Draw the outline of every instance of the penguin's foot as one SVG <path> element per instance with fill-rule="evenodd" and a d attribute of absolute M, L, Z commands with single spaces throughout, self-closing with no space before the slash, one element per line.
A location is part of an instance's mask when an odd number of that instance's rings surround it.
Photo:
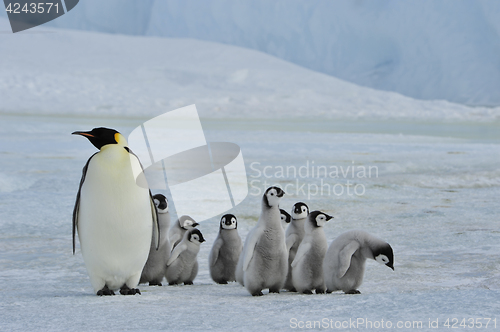
<path fill-rule="evenodd" d="M 228 282 L 224 280 L 220 280 L 222 281 L 217 281 L 218 284 L 228 284 Z"/>
<path fill-rule="evenodd" d="M 183 283 L 185 284 L 183 285 L 193 285 L 193 281 L 187 281 Z"/>
<path fill-rule="evenodd" d="M 345 294 L 360 294 L 362 293 L 358 290 L 353 289 L 353 290 L 346 291 Z"/>
<path fill-rule="evenodd" d="M 297 292 L 296 288 L 293 287 L 288 290 L 291 292 Z"/>
<path fill-rule="evenodd" d="M 280 291 L 279 289 L 278 289 L 269 289 L 269 293 L 278 293 L 279 295 Z"/>
<path fill-rule="evenodd" d="M 136 288 L 130 288 L 126 285 L 123 285 L 120 289 L 120 294 L 125 295 L 130 295 L 141 294 L 140 290 Z"/>
<path fill-rule="evenodd" d="M 329 289 L 327 289 L 326 292 L 327 294 L 331 294 L 333 291 Z"/>
<path fill-rule="evenodd" d="M 178 284 L 175 282 L 169 282 L 168 285 L 170 286 L 174 286 Z"/>
<path fill-rule="evenodd" d="M 261 290 L 258 291 L 251 294 L 253 296 L 263 296 L 263 294 Z"/>
<path fill-rule="evenodd" d="M 301 293 L 306 294 L 313 294 L 311 290 L 305 290 Z"/>
<path fill-rule="evenodd" d="M 325 289 L 316 289 L 315 292 L 317 294 L 325 294 Z"/>
<path fill-rule="evenodd" d="M 102 289 L 97 292 L 96 295 L 101 296 L 108 296 L 115 295 L 114 291 L 109 289 L 107 285 L 105 285 Z"/>
<path fill-rule="evenodd" d="M 162 283 L 157 281 L 151 281 L 150 283 L 149 281 L 149 286 L 162 286 Z"/>

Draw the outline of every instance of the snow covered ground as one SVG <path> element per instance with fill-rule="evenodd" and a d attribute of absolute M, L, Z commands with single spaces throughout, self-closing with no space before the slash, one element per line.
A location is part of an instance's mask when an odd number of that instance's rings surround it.
<path fill-rule="evenodd" d="M 500 255 L 499 204 L 500 173 L 498 166 L 500 147 L 498 109 L 474 108 L 443 102 L 418 101 L 396 94 L 363 88 L 292 65 L 258 52 L 198 41 L 115 36 L 41 29 L 1 37 L 0 96 L 0 331 L 132 330 L 291 330 L 298 321 L 345 322 L 364 318 L 374 324 L 390 321 L 393 327 L 420 321 L 425 331 L 437 319 L 442 330 L 446 319 L 492 318 L 500 325 Z M 285 292 L 253 298 L 239 284 L 215 285 L 208 274 L 208 254 L 218 231 L 218 218 L 203 221 L 199 227 L 207 239 L 199 253 L 200 271 L 193 286 L 158 287 L 140 286 L 142 296 L 101 298 L 94 295 L 78 248 L 75 256 L 71 252 L 71 214 L 83 165 L 95 149 L 88 141 L 69 133 L 104 125 L 121 131 L 125 136 L 150 117 L 193 102 L 197 104 L 208 141 L 231 141 L 241 146 L 250 182 L 250 195 L 232 211 L 239 219 L 239 233 L 243 238 L 258 220 L 261 197 L 255 193 L 271 184 L 292 185 L 280 205 L 288 211 L 296 201 L 305 201 L 312 210 L 322 210 L 336 217 L 324 228 L 330 242 L 344 230 L 361 228 L 387 240 L 395 250 L 395 272 L 369 260 L 361 295 L 302 295 Z M 339 169 L 339 176 L 312 176 L 312 165 Z M 309 169 L 308 176 L 277 174 L 281 166 Z M 335 193 L 314 191 L 327 184 L 338 189 Z M 372 168 L 372 177 L 359 177 L 358 170 Z M 365 324 L 343 330 L 370 330 Z M 492 320 L 486 330 L 494 330 Z"/>
<path fill-rule="evenodd" d="M 312 209 L 320 209 L 336 217 L 325 228 L 329 242 L 346 229 L 361 228 L 380 236 L 393 246 L 395 253 L 395 272 L 372 261 L 368 261 L 365 282 L 360 288 L 362 296 L 351 296 L 334 293 L 330 295 L 301 295 L 284 292 L 253 299 L 239 284 L 217 285 L 210 280 L 207 263 L 208 253 L 219 229 L 217 218 L 202 222 L 200 228 L 207 240 L 199 254 L 200 272 L 193 286 L 159 287 L 141 286 L 142 296 L 101 298 L 93 294 L 79 249 L 74 257 L 71 253 L 71 215 L 82 167 L 95 148 L 86 141 L 70 135 L 72 131 L 104 125 L 118 129 L 127 134 L 144 120 L 133 119 L 0 115 L 0 285 L 1 331 L 45 330 L 259 330 L 266 329 L 289 330 L 293 317 L 301 321 L 331 319 L 338 321 L 361 318 L 372 321 L 424 321 L 439 319 L 442 325 L 446 318 L 498 318 L 500 287 L 499 221 L 498 199 L 500 180 L 498 165 L 499 143 L 495 141 L 404 135 L 325 132 L 303 132 L 300 127 L 284 130 L 261 130 L 245 129 L 245 124 L 239 121 L 218 122 L 225 130 L 209 122 L 203 124 L 209 140 L 231 140 L 241 145 L 250 181 L 254 181 L 248 198 L 232 211 L 239 219 L 239 234 L 244 237 L 257 220 L 260 209 L 260 197 L 254 195 L 264 181 L 282 184 L 305 184 L 304 194 L 291 187 L 281 206 L 289 210 L 296 201 L 306 201 Z M 317 165 L 344 167 L 377 166 L 379 177 L 365 178 L 295 177 L 291 174 L 286 178 L 256 176 L 268 166 L 277 171 L 279 165 L 300 167 L 313 162 Z M 346 184 L 348 180 L 366 187 L 364 196 L 348 195 L 344 185 L 344 195 L 314 195 L 313 184 Z"/>

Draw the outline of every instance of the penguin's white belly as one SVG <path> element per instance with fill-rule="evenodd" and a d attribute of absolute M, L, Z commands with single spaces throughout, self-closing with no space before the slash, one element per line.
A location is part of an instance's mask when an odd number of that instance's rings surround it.
<path fill-rule="evenodd" d="M 126 283 L 130 287 L 135 287 L 148 257 L 152 236 L 152 215 L 149 194 L 148 190 L 137 186 L 130 167 L 130 162 L 123 161 L 109 163 L 110 155 L 99 156 L 102 152 L 92 158 L 88 168 L 86 178 L 81 190 L 78 225 L 78 232 L 83 257 L 93 286 L 96 291 L 107 285 L 111 289 L 118 289 Z M 117 151 L 112 152 L 113 161 L 117 158 L 129 158 L 128 154 L 122 147 L 124 153 Z"/>

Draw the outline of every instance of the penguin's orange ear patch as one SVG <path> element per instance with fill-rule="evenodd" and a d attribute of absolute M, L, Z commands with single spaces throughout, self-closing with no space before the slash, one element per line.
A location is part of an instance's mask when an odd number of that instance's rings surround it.
<path fill-rule="evenodd" d="M 116 143 L 119 143 L 120 138 L 120 134 L 119 133 L 115 133 L 114 136 L 114 140 L 115 138 Z"/>

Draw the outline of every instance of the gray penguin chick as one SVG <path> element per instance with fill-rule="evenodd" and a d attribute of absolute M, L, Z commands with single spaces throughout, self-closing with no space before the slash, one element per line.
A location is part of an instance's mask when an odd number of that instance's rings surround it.
<path fill-rule="evenodd" d="M 323 271 L 323 260 L 327 250 L 328 246 L 327 240 L 324 231 L 323 227 L 332 217 L 320 211 L 314 211 L 309 214 L 308 219 L 305 224 L 305 235 L 300 244 L 294 259 L 291 264 L 293 285 L 298 292 L 306 294 L 312 294 L 313 289 L 317 294 L 325 293 L 325 285 Z"/>
<path fill-rule="evenodd" d="M 288 252 L 288 265 L 289 267 L 287 277 L 284 288 L 290 291 L 296 291 L 295 287 L 293 286 L 291 264 L 294 259 L 299 246 L 305 234 L 304 226 L 308 216 L 309 212 L 309 208 L 304 202 L 298 202 L 293 206 L 291 215 L 292 219 L 286 231 L 286 244 Z"/>
<path fill-rule="evenodd" d="M 348 294 L 361 294 L 357 288 L 362 284 L 365 268 L 365 263 L 368 258 L 373 259 L 380 263 L 385 265 L 394 270 L 394 257 L 392 247 L 384 241 L 361 230 L 352 230 L 339 235 L 331 244 L 325 256 L 323 267 L 325 281 L 328 293 L 334 291 L 341 290 Z"/>
<path fill-rule="evenodd" d="M 171 246 L 170 251 L 174 249 L 176 245 L 180 243 L 186 231 L 194 228 L 200 224 L 196 223 L 190 216 L 184 215 L 179 217 L 177 221 L 173 223 L 172 227 L 168 230 L 168 238 Z"/>
<path fill-rule="evenodd" d="M 149 282 L 149 286 L 162 286 L 161 282 L 164 277 L 166 270 L 166 264 L 170 255 L 170 243 L 168 239 L 167 233 L 170 226 L 170 216 L 168 202 L 167 198 L 161 194 L 157 194 L 152 197 L 157 208 L 158 214 L 158 221 L 160 232 L 160 242 L 157 250 L 153 240 L 152 241 L 148 258 L 141 275 L 140 283 L 144 283 Z"/>
<path fill-rule="evenodd" d="M 167 262 L 166 278 L 169 284 L 172 285 L 184 283 L 186 285 L 191 285 L 198 272 L 198 268 L 197 255 L 199 251 L 201 243 L 205 241 L 205 240 L 201 232 L 197 229 L 190 229 L 192 230 L 186 231 L 182 240 L 173 250 L 169 259 Z"/>
<path fill-rule="evenodd" d="M 288 269 L 287 258 L 288 260 L 288 253 L 286 249 L 284 229 L 281 224 L 281 215 L 279 207 L 279 202 L 284 194 L 283 190 L 277 187 L 270 187 L 265 192 L 262 199 L 262 207 L 261 214 L 256 226 L 251 230 L 246 238 L 243 250 L 238 262 L 236 277 L 238 282 L 246 287 L 246 288 L 252 296 L 259 296 L 263 295 L 262 290 L 268 288 L 270 293 L 278 293 L 283 286 L 285 281 Z"/>
<path fill-rule="evenodd" d="M 214 243 L 209 256 L 209 268 L 211 277 L 216 283 L 223 284 L 236 280 L 235 275 L 236 266 L 243 247 L 242 245 L 242 241 L 237 231 L 237 220 L 235 216 L 231 214 L 226 214 L 221 218 L 219 234 Z"/>

